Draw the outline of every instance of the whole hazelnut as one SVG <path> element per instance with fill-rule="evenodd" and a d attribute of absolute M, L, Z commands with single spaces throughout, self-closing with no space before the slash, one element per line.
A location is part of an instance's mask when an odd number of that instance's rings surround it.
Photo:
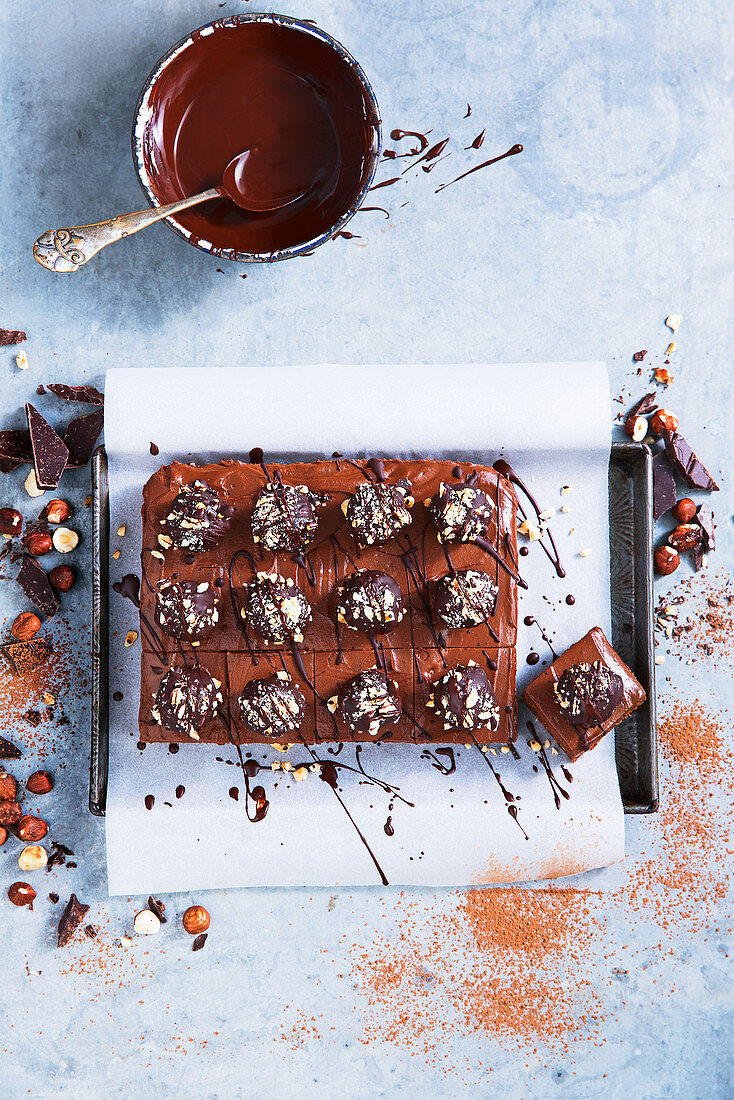
<path fill-rule="evenodd" d="M 52 543 L 54 548 L 61 553 L 67 553 L 75 549 L 79 542 L 79 536 L 77 532 L 65 527 L 57 527 L 52 536 Z"/>
<path fill-rule="evenodd" d="M 695 502 L 689 498 L 683 498 L 675 504 L 671 510 L 672 517 L 680 524 L 685 524 L 690 522 L 696 514 L 697 508 Z"/>
<path fill-rule="evenodd" d="M 20 512 L 15 509 L 5 507 L 0 510 L 0 535 L 6 538 L 11 538 L 19 534 L 22 528 L 23 518 Z"/>
<path fill-rule="evenodd" d="M 54 785 L 53 777 L 47 771 L 37 771 L 32 774 L 26 782 L 26 788 L 31 794 L 38 795 L 48 793 L 53 789 Z"/>
<path fill-rule="evenodd" d="M 0 768 L 0 801 L 5 802 L 15 802 L 17 793 L 17 782 L 15 777 Z"/>
<path fill-rule="evenodd" d="M 680 553 L 694 549 L 701 540 L 702 536 L 701 528 L 695 524 L 681 524 L 675 528 L 668 536 L 668 544 Z"/>
<path fill-rule="evenodd" d="M 72 514 L 72 507 L 65 501 L 54 497 L 46 506 L 43 514 L 47 522 L 54 525 L 62 523 L 68 519 Z"/>
<path fill-rule="evenodd" d="M 656 573 L 661 576 L 667 576 L 673 573 L 678 567 L 680 563 L 680 558 L 678 552 L 672 547 L 668 545 L 661 545 L 654 551 L 654 568 Z"/>
<path fill-rule="evenodd" d="M 0 826 L 13 826 L 17 824 L 22 816 L 22 810 L 18 802 L 14 801 L 4 801 L 0 803 Z"/>
<path fill-rule="evenodd" d="M 48 864 L 48 854 L 45 848 L 41 845 L 28 845 L 22 849 L 18 859 L 18 865 L 22 871 L 39 870 Z"/>
<path fill-rule="evenodd" d="M 0 826 L 0 847 L 5 843 L 8 837 L 8 832 L 5 828 Z"/>
<path fill-rule="evenodd" d="M 41 620 L 34 612 L 23 612 L 16 617 L 11 628 L 11 633 L 18 641 L 29 641 L 37 634 L 41 626 Z"/>
<path fill-rule="evenodd" d="M 650 430 L 656 435 L 661 436 L 667 431 L 672 432 L 676 432 L 679 425 L 678 417 L 673 413 L 665 409 L 658 409 L 652 416 L 650 420 Z"/>
<path fill-rule="evenodd" d="M 184 912 L 182 919 L 183 926 L 186 932 L 192 935 L 196 935 L 207 930 L 210 925 L 210 916 L 207 910 L 201 905 L 193 905 Z"/>
<path fill-rule="evenodd" d="M 35 843 L 43 839 L 49 831 L 49 827 L 45 820 L 35 816 L 26 814 L 21 817 L 17 827 L 17 831 L 19 839 L 25 842 Z"/>
<path fill-rule="evenodd" d="M 49 572 L 49 579 L 54 588 L 63 593 L 68 592 L 73 586 L 77 578 L 77 571 L 70 565 L 63 564 L 55 567 Z"/>
<path fill-rule="evenodd" d="M 53 548 L 53 543 L 51 535 L 48 532 L 39 530 L 33 530 L 26 533 L 23 539 L 23 542 L 28 553 L 35 557 L 41 556 L 50 552 Z"/>
<path fill-rule="evenodd" d="M 36 897 L 36 892 L 30 884 L 18 881 L 12 884 L 8 889 L 8 897 L 12 904 L 20 907 L 27 906 L 32 909 L 34 901 Z"/>
<path fill-rule="evenodd" d="M 642 416 L 632 416 L 627 418 L 624 428 L 627 435 L 635 442 L 640 442 L 648 435 L 648 422 L 646 418 Z"/>

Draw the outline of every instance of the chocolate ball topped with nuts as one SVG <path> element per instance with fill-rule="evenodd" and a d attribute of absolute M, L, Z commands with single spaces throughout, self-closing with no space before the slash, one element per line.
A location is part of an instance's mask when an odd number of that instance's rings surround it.
<path fill-rule="evenodd" d="M 494 613 L 498 594 L 498 586 L 486 572 L 468 569 L 446 574 L 436 582 L 434 592 L 435 611 L 449 629 L 470 629 L 488 621 Z"/>
<path fill-rule="evenodd" d="M 438 540 L 442 542 L 466 542 L 487 536 L 492 518 L 493 507 L 483 491 L 475 486 L 465 483 L 451 484 L 441 483 L 438 493 L 427 502 L 432 519 L 436 527 Z"/>
<path fill-rule="evenodd" d="M 305 699 L 300 689 L 286 671 L 282 670 L 268 677 L 250 681 L 244 687 L 238 701 L 242 720 L 249 730 L 254 733 L 273 740 L 286 740 L 296 734 L 302 723 L 305 712 Z"/>
<path fill-rule="evenodd" d="M 371 669 L 358 674 L 340 688 L 337 695 L 328 700 L 327 704 L 332 713 L 337 711 L 353 737 L 377 737 L 389 726 L 398 722 L 403 712 L 396 685 L 382 672 L 377 669 Z"/>
<path fill-rule="evenodd" d="M 426 705 L 434 710 L 437 719 L 442 722 L 445 730 L 475 730 L 483 728 L 494 731 L 498 728 L 500 716 L 498 706 L 488 678 L 483 669 L 471 661 L 468 665 L 458 665 L 448 671 L 434 684 Z"/>
<path fill-rule="evenodd" d="M 300 554 L 309 547 L 315 536 L 319 524 L 314 509 L 324 502 L 305 486 L 290 486 L 277 481 L 267 483 L 258 495 L 254 507 L 251 523 L 254 543 L 262 545 L 266 550 L 275 553 L 281 551 Z"/>
<path fill-rule="evenodd" d="M 402 621 L 405 613 L 400 585 L 390 576 L 377 570 L 364 570 L 346 576 L 337 589 L 336 614 L 337 622 L 367 634 L 382 634 L 390 632 Z"/>
<path fill-rule="evenodd" d="M 223 701 L 220 682 L 202 667 L 187 669 L 171 669 L 161 679 L 151 711 L 153 718 L 167 730 L 186 735 L 194 740 L 199 740 L 198 731 L 215 717 Z"/>
<path fill-rule="evenodd" d="M 302 629 L 311 617 L 311 607 L 301 589 L 292 581 L 275 572 L 258 572 L 255 579 L 242 588 L 241 615 L 245 623 L 268 644 L 281 645 L 292 641 L 299 643 L 303 641 Z"/>
<path fill-rule="evenodd" d="M 219 599 L 215 589 L 209 582 L 179 581 L 171 579 L 165 579 L 157 583 L 156 592 L 155 621 L 162 631 L 171 637 L 197 644 L 213 630 L 219 619 L 218 603 Z"/>
<path fill-rule="evenodd" d="M 232 506 L 221 500 L 217 492 L 199 480 L 183 486 L 175 498 L 165 519 L 160 522 L 165 531 L 158 536 L 158 543 L 165 550 L 172 546 L 193 553 L 200 553 L 215 548 L 227 533 L 234 510 Z"/>
<path fill-rule="evenodd" d="M 570 722 L 588 730 L 606 721 L 615 711 L 623 697 L 623 685 L 621 677 L 612 671 L 600 661 L 592 663 L 583 663 L 572 665 L 563 672 L 553 687 L 556 701 Z"/>
<path fill-rule="evenodd" d="M 393 486 L 380 482 L 366 482 L 359 485 L 354 493 L 341 507 L 358 545 L 365 547 L 384 543 L 393 538 L 412 522 L 412 518 L 409 510 L 414 503 L 409 482 L 402 480 Z"/>

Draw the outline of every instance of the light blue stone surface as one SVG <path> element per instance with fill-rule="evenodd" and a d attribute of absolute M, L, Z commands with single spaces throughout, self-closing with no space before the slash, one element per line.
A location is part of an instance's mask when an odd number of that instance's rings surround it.
<path fill-rule="evenodd" d="M 3 0 L 0 19 L 2 59 L 2 258 L 0 325 L 27 329 L 29 372 L 16 371 L 12 350 L 1 352 L 3 427 L 17 424 L 39 381 L 101 382 L 109 365 L 607 360 L 614 394 L 638 397 L 649 372 L 636 379 L 630 355 L 643 346 L 658 365 L 670 336 L 662 322 L 671 311 L 683 313 L 670 400 L 713 471 L 732 460 L 732 8 L 725 0 L 552 0 L 442 4 L 432 0 L 298 1 L 289 11 L 318 21 L 354 53 L 372 79 L 387 128 L 425 129 L 465 146 L 485 126 L 487 157 L 521 141 L 526 152 L 435 196 L 434 185 L 473 162 L 460 152 L 430 175 L 412 171 L 404 187 L 375 192 L 393 214 L 361 213 L 350 226 L 362 239 L 336 241 L 303 262 L 243 269 L 211 260 L 159 225 L 106 251 L 76 275 L 53 277 L 33 262 L 31 243 L 46 228 L 94 221 L 143 206 L 130 155 L 129 134 L 137 93 L 157 58 L 188 29 L 250 5 L 156 0 Z M 372 943 L 375 928 L 393 927 L 409 899 L 416 941 L 435 926 L 438 911 L 456 921 L 454 894 L 253 890 L 207 895 L 213 933 L 197 956 L 174 920 L 157 939 L 110 951 L 106 973 L 94 965 L 84 974 L 85 943 L 61 953 L 54 950 L 55 909 L 45 893 L 77 890 L 110 945 L 145 899 L 106 898 L 103 824 L 86 811 L 89 698 L 83 689 L 60 704 L 72 724 L 35 741 L 51 745 L 47 759 L 29 748 L 17 774 L 48 764 L 59 780 L 47 809 L 53 835 L 74 847 L 79 869 L 42 876 L 35 913 L 12 909 L 0 896 L 0 1095 L 11 1097 L 429 1096 L 722 1098 L 734 1095 L 731 963 L 725 933 L 662 931 L 671 953 L 658 951 L 657 908 L 644 919 L 613 908 L 590 964 L 602 1006 L 598 1042 L 511 1052 L 485 1032 L 458 1029 L 438 1071 L 431 1057 L 380 1041 L 363 1044 L 365 1006 L 353 980 L 350 946 Z M 731 674 L 671 660 L 659 670 L 659 707 L 696 696 L 723 714 L 733 703 Z M 66 602 L 73 633 L 53 628 L 88 676 L 89 569 Z M 719 517 L 717 573 L 732 565 L 731 498 L 726 482 L 715 503 Z M 86 473 L 65 478 L 88 553 L 91 539 Z M 656 843 L 655 821 L 628 819 L 628 850 L 636 856 Z M 295 1050 L 282 1038 L 300 1013 L 317 1017 L 319 1034 Z M 19 472 L 3 481 L 3 502 L 29 508 Z M 0 855 L 1 892 L 17 876 L 12 841 Z M 13 584 L 1 591 L 7 625 L 24 605 Z M 40 406 L 60 422 L 71 412 L 45 397 Z M 179 915 L 188 898 L 167 898 L 169 911 Z M 723 908 L 717 927 L 730 927 L 732 910 Z M 627 962 L 624 982 L 607 980 Z"/>

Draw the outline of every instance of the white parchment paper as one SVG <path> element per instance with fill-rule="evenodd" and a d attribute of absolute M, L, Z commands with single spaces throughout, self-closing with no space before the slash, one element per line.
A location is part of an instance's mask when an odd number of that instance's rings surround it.
<path fill-rule="evenodd" d="M 521 593 L 520 617 L 535 615 L 560 652 L 595 624 L 610 632 L 607 478 L 611 420 L 607 377 L 602 363 L 569 364 L 218 369 L 113 369 L 107 374 L 105 436 L 109 458 L 112 547 L 122 554 L 110 563 L 111 582 L 139 569 L 141 490 L 157 467 L 176 459 L 198 461 L 247 456 L 252 446 L 261 446 L 269 459 L 328 457 L 332 454 L 470 458 L 489 462 L 503 452 L 544 505 L 559 510 L 551 523 L 568 576 L 560 580 L 538 545 L 520 562 L 530 590 Z M 375 866 L 330 787 L 313 775 L 299 784 L 281 773 L 259 775 L 271 802 L 266 819 L 253 825 L 227 791 L 242 784 L 231 747 L 190 744 L 172 756 L 164 744 L 138 750 L 139 648 L 124 648 L 125 631 L 138 628 L 136 608 L 113 591 L 110 595 L 110 692 L 123 691 L 122 702 L 111 701 L 107 839 L 109 890 L 113 894 L 258 885 L 334 886 L 380 884 Z M 450 886 L 549 879 L 607 865 L 624 857 L 624 828 L 611 734 L 573 766 L 560 754 L 550 758 L 561 785 L 570 795 L 557 810 L 548 779 L 528 745 L 527 714 L 520 708 L 519 761 L 498 752 L 491 760 L 516 798 L 527 841 L 510 815 L 495 779 L 478 749 L 456 749 L 456 773 L 445 777 L 424 757 L 422 746 L 368 745 L 363 752 L 364 769 L 398 787 L 413 809 L 342 772 L 342 797 L 392 884 Z M 518 690 L 541 666 L 530 668 L 524 659 L 531 650 L 550 657 L 536 628 L 521 625 L 518 646 Z M 302 760 L 303 748 L 284 755 L 257 747 L 257 760 Z M 354 746 L 345 746 L 341 759 L 354 763 Z M 156 797 L 152 811 L 143 804 L 147 794 Z M 395 834 L 384 832 L 389 812 Z M 566 763 L 574 781 L 562 775 Z M 125 523 L 124 539 L 114 534 Z M 186 795 L 174 797 L 180 783 Z"/>

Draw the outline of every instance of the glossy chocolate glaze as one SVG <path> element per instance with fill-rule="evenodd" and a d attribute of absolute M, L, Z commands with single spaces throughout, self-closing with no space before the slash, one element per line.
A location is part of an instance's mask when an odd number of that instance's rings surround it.
<path fill-rule="evenodd" d="M 195 32 L 192 42 L 167 64 L 154 87 L 143 139 L 143 159 L 156 197 L 162 205 L 221 184 L 227 163 L 244 151 L 251 150 L 238 186 L 244 204 L 298 197 L 280 210 L 251 214 L 225 197 L 179 215 L 176 220 L 198 239 L 210 242 L 216 247 L 248 253 L 273 252 L 303 244 L 323 234 L 353 205 L 367 177 L 374 121 L 356 71 L 329 44 L 305 31 L 265 21 L 215 24 L 212 33 Z"/>

